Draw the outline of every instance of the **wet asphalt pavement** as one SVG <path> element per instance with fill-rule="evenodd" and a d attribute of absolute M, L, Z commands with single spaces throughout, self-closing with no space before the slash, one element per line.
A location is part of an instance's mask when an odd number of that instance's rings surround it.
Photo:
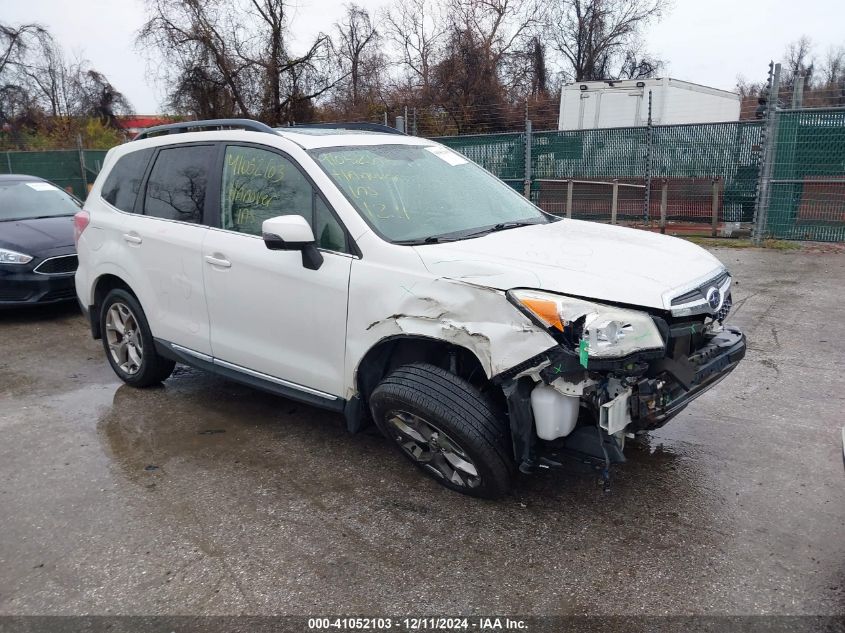
<path fill-rule="evenodd" d="M 490 503 L 457 495 L 421 476 L 376 434 L 346 435 L 340 416 L 266 394 L 182 367 L 160 388 L 139 391 L 120 384 L 74 306 L 0 314 L 0 614 L 422 614 L 491 613 L 538 614 L 845 614 L 845 483 L 839 428 L 845 424 L 845 253 L 726 249 L 716 252 L 735 274 L 734 309 L 729 322 L 745 329 L 751 348 L 740 368 L 662 429 L 628 450 L 629 463 L 614 469 L 612 491 L 604 494 L 595 473 L 578 466 L 519 480 L 514 496 Z"/>

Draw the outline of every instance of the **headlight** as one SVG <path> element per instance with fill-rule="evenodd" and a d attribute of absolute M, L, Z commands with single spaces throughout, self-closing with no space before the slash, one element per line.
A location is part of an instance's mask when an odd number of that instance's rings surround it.
<path fill-rule="evenodd" d="M 651 317 L 646 313 L 533 290 L 513 290 L 508 293 L 512 300 L 546 326 L 562 333 L 573 348 L 578 350 L 582 357 L 582 364 L 586 365 L 585 357 L 601 359 L 622 358 L 634 352 L 663 349 L 664 343 L 657 327 Z"/>
<path fill-rule="evenodd" d="M 31 256 L 6 249 L 0 249 L 0 264 L 28 264 L 33 258 Z"/>

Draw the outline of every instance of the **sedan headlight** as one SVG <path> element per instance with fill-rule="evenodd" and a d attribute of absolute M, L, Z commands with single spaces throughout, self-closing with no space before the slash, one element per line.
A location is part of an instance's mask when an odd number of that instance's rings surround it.
<path fill-rule="evenodd" d="M 33 259 L 32 256 L 6 249 L 0 249 L 0 264 L 27 264 Z"/>
<path fill-rule="evenodd" d="M 582 364 L 586 365 L 586 358 L 609 359 L 625 357 L 635 352 L 664 349 L 664 343 L 657 326 L 647 313 L 534 290 L 511 290 L 508 294 L 513 301 L 546 327 L 559 331 L 571 346 L 580 353 Z"/>

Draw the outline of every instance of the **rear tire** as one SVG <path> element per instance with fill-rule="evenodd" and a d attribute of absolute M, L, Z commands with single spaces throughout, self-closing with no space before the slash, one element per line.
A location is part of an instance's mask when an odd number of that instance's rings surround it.
<path fill-rule="evenodd" d="M 136 298 L 129 292 L 123 289 L 112 289 L 103 300 L 100 312 L 100 323 L 103 344 L 107 359 L 118 377 L 131 386 L 141 388 L 158 384 L 170 376 L 175 366 L 174 362 L 159 355 L 156 351 L 152 334 L 142 308 Z"/>
<path fill-rule="evenodd" d="M 372 392 L 369 401 L 375 422 L 384 435 L 398 448 L 403 455 L 429 476 L 450 489 L 475 497 L 498 498 L 508 492 L 512 484 L 514 465 L 509 448 L 510 441 L 506 423 L 489 400 L 466 381 L 434 365 L 421 362 L 400 367 L 387 376 Z"/>

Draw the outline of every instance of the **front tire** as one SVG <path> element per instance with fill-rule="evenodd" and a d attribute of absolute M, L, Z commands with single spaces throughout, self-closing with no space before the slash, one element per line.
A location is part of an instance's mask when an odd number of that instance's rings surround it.
<path fill-rule="evenodd" d="M 468 495 L 486 498 L 498 498 L 511 490 L 513 463 L 508 446 L 509 439 L 506 423 L 487 399 L 468 382 L 434 365 L 418 363 L 400 367 L 387 376 L 373 391 L 369 400 L 375 422 L 384 435 L 412 462 L 429 476 L 448 488 Z"/>
<path fill-rule="evenodd" d="M 100 321 L 103 345 L 108 361 L 119 378 L 131 386 L 141 388 L 158 384 L 170 376 L 175 366 L 174 362 L 161 356 L 156 352 L 153 337 L 141 306 L 135 297 L 125 289 L 113 289 L 106 296 L 101 306 Z"/>

